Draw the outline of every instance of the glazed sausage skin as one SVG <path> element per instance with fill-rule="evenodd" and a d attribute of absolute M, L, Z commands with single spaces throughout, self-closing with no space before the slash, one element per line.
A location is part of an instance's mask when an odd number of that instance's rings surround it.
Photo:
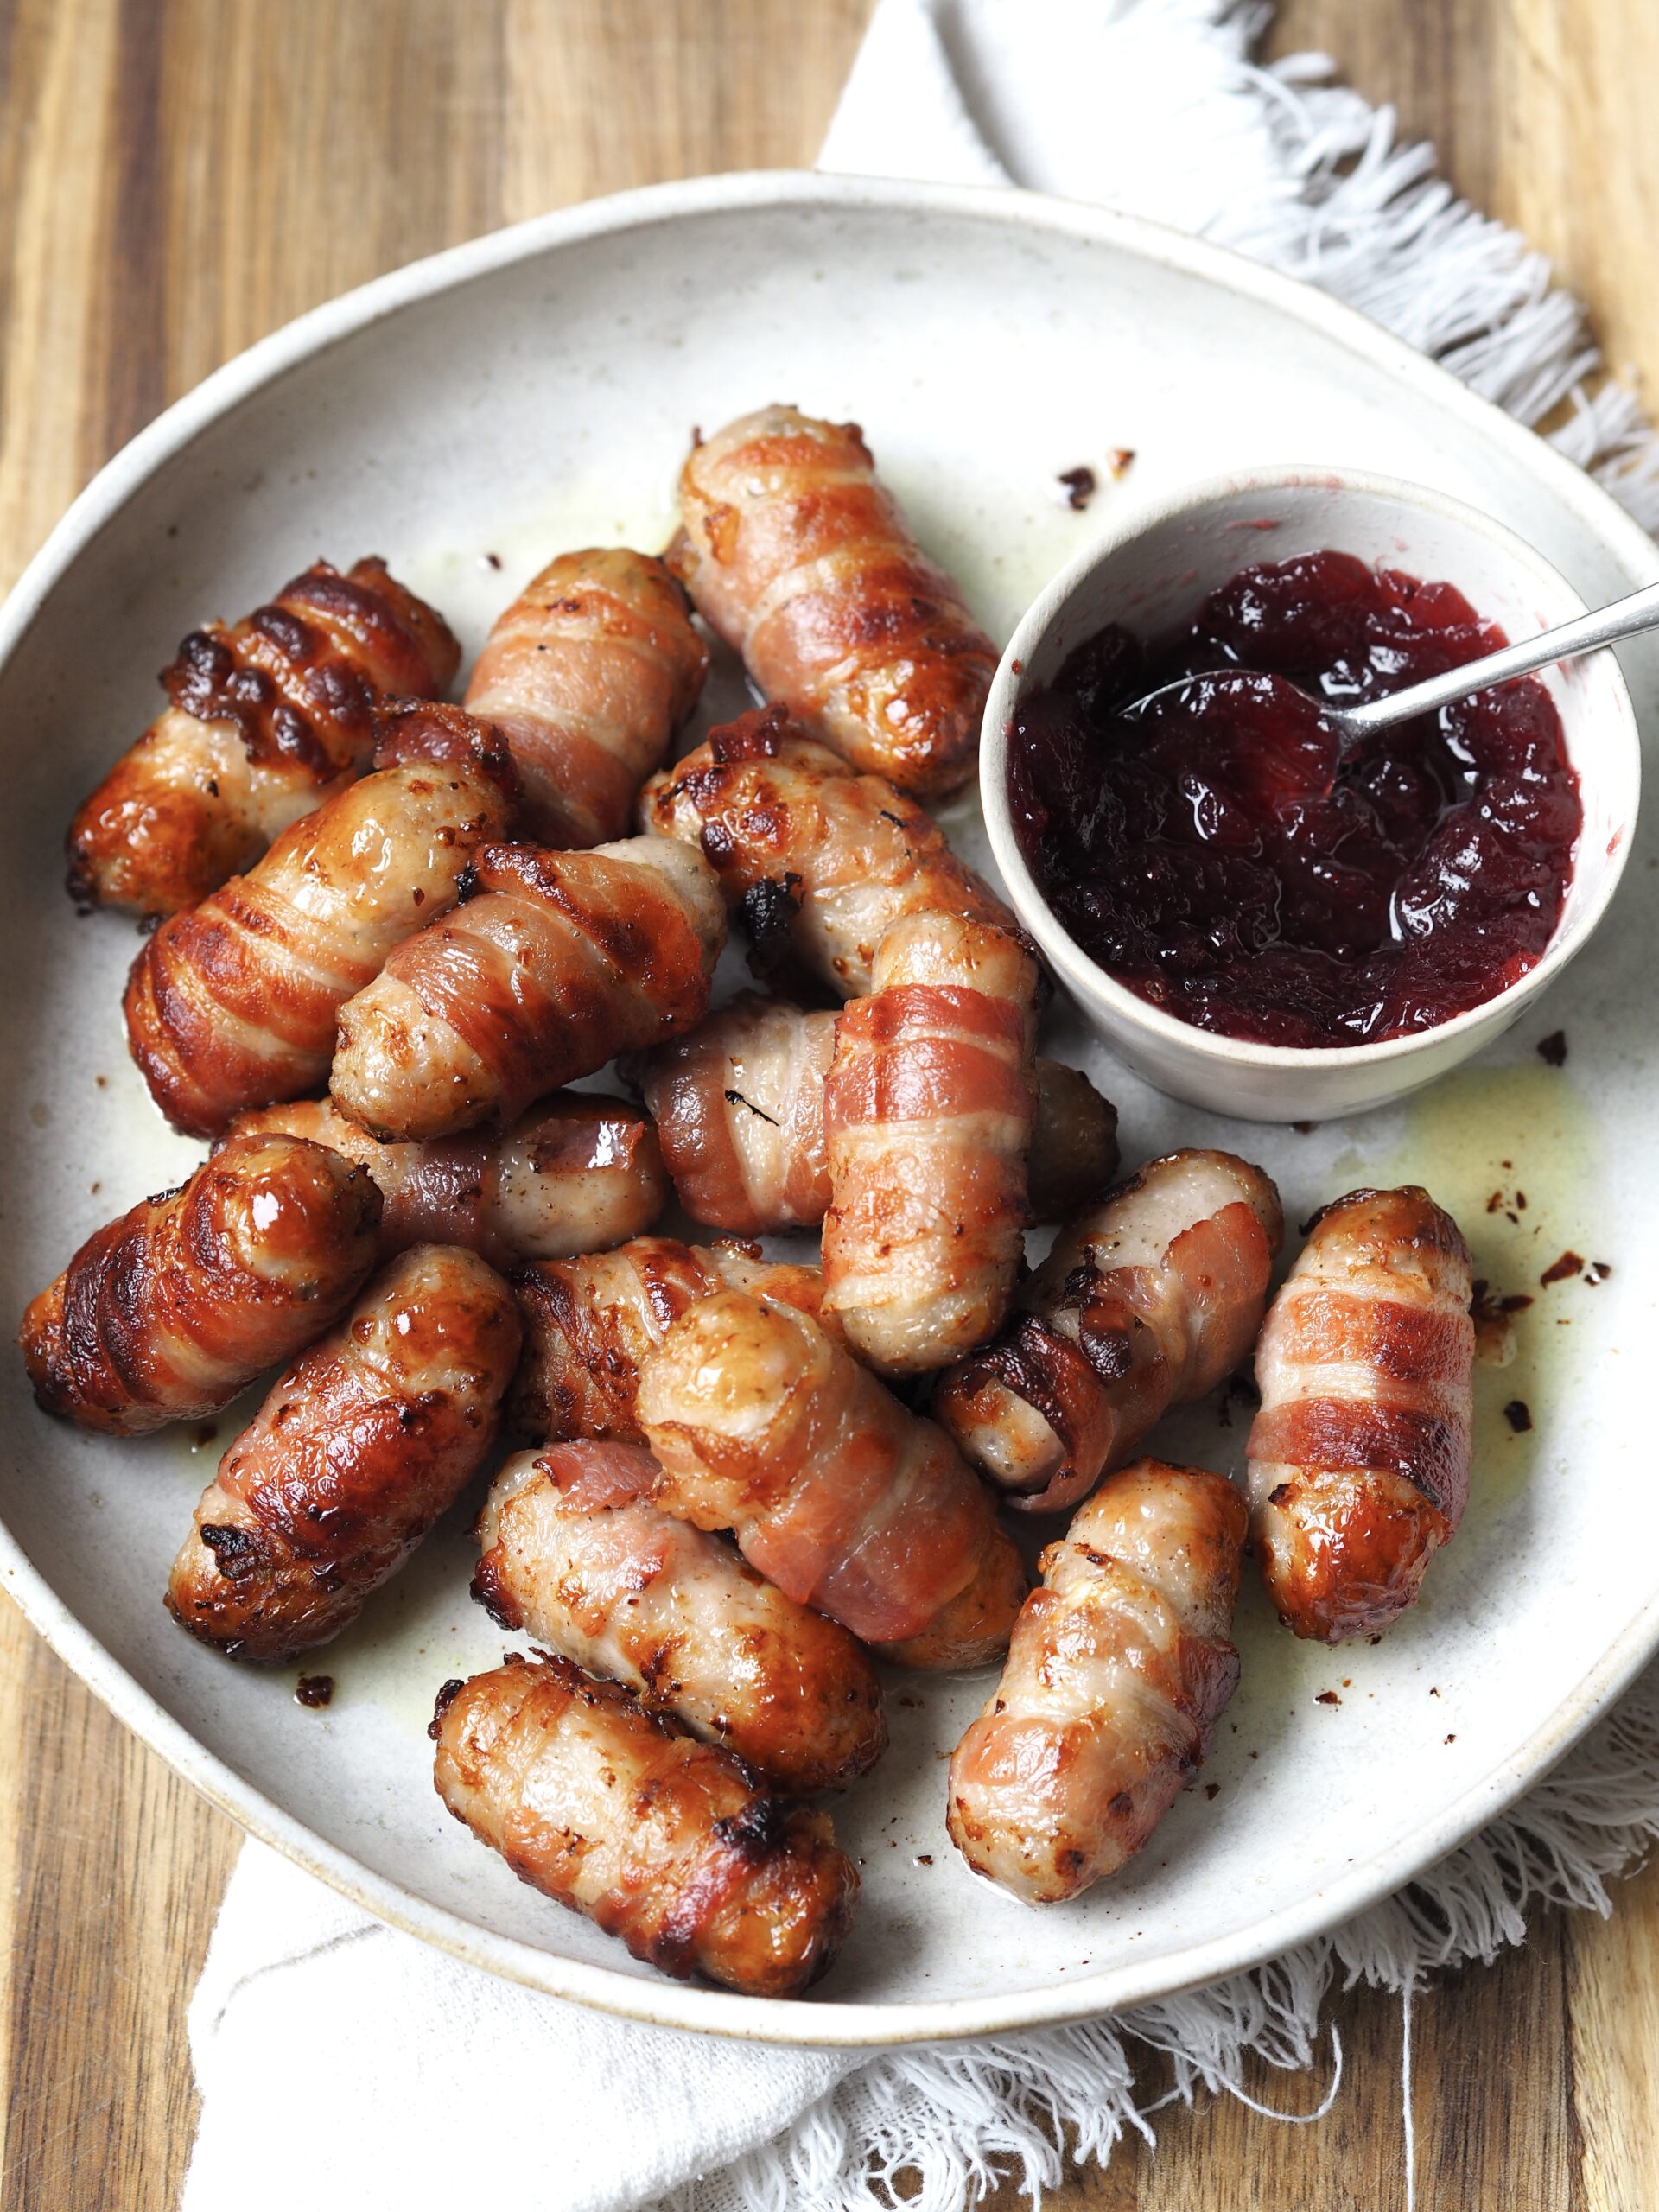
<path fill-rule="evenodd" d="M 996 1692 L 959 1743 L 950 1762 L 947 1827 L 973 1870 L 1031 1904 L 1062 1902 L 1115 1872 L 1145 1843 L 1202 1758 L 1239 1676 L 1238 1655 L 1229 1638 L 1249 1515 L 1243 1495 L 1223 1477 L 1143 1459 L 1109 1477 L 1039 1560 L 1042 1581 L 1023 1606 Z"/>
<path fill-rule="evenodd" d="M 812 1317 L 777 1301 L 731 1290 L 692 1304 L 641 1363 L 636 1411 L 647 1443 L 664 1470 L 656 1500 L 664 1510 L 706 1529 L 731 1529 L 746 1559 L 787 1596 L 829 1615 L 900 1663 L 935 1669 L 983 1665 L 1003 1650 L 1027 1586 L 1022 1562 L 995 1517 L 989 1496 L 938 1427 L 912 1415 Z"/>
<path fill-rule="evenodd" d="M 828 1815 L 796 1808 L 758 1786 L 738 1760 L 643 1711 L 622 1688 L 594 1681 L 557 1656 L 533 1662 L 514 1654 L 498 1670 L 443 1686 L 434 1718 L 435 1788 L 450 1812 L 505 1859 L 518 1877 L 623 1941 L 634 1956 L 680 1980 L 696 1974 L 747 1995 L 784 1998 L 799 1994 L 826 1971 L 849 1930 L 860 1890 L 856 1869 L 836 1847 Z"/>
<path fill-rule="evenodd" d="M 728 1287 L 750 1291 L 817 1315 L 822 1308 L 823 1281 L 817 1267 L 766 1261 L 757 1248 L 727 1243 L 697 1248 L 668 1237 L 639 1237 L 608 1253 L 523 1268 L 512 1278 L 524 1328 L 525 1347 L 514 1395 L 513 1425 L 530 1436 L 556 1440 L 587 1439 L 637 1446 L 645 1442 L 635 1405 L 640 1365 L 675 1319 L 697 1300 Z"/>
<path fill-rule="evenodd" d="M 626 837 L 640 785 L 664 760 L 671 737 L 695 707 L 708 669 L 709 652 L 690 622 L 684 590 L 662 561 L 626 549 L 591 549 L 561 556 L 542 570 L 496 621 L 467 687 L 466 706 L 504 731 L 524 790 L 524 832 L 531 841 L 562 849 L 589 847 Z"/>
<path fill-rule="evenodd" d="M 835 1051 L 836 1014 L 745 993 L 710 1016 L 690 1036 L 654 1049 L 635 1071 L 681 1205 L 699 1223 L 740 1236 L 755 1236 L 819 1225 L 830 1204 L 830 1168 L 824 1134 L 824 1083 Z M 1036 1123 L 1027 1165 L 1030 1211 L 1038 1221 L 1057 1221 L 1106 1192 L 1117 1166 L 1116 1111 L 1082 1072 L 1039 1056 L 1035 1063 Z"/>
<path fill-rule="evenodd" d="M 387 1258 L 416 1243 L 453 1243 L 472 1249 L 497 1268 L 526 1260 L 558 1259 L 612 1247 L 646 1230 L 667 1202 L 668 1179 L 652 1123 L 637 1106 L 607 1095 L 567 1090 L 537 1103 L 502 1135 L 474 1133 L 425 1143 L 383 1143 L 340 1113 L 330 1100 L 297 1102 L 241 1114 L 232 1133 L 282 1131 L 327 1146 L 369 1172 L 382 1193 L 379 1256 Z"/>
<path fill-rule="evenodd" d="M 827 1305 L 839 1315 L 849 1341 L 880 1372 L 909 1376 L 943 1367 L 990 1337 L 1003 1319 L 1023 1256 L 1023 1234 L 1029 1215 L 1025 1164 L 1035 1120 L 1034 1013 L 1039 971 L 1021 942 L 1002 931 L 948 914 L 912 914 L 897 922 L 877 949 L 872 995 L 849 1004 L 838 1017 L 835 1058 L 824 1087 L 824 1116 L 832 1197 L 822 1238 Z"/>
<path fill-rule="evenodd" d="M 1419 1187 L 1350 1192 L 1318 1215 L 1301 1255 L 1274 1300 L 1257 1348 L 1256 1376 L 1262 1399 L 1249 1441 L 1253 1541 L 1270 1596 L 1283 1621 L 1299 1636 L 1331 1643 L 1383 1630 L 1414 1600 L 1430 1557 L 1455 1534 L 1466 1502 L 1471 1458 L 1473 1325 L 1471 1254 L 1455 1223 Z"/>
<path fill-rule="evenodd" d="M 981 721 L 998 652 L 973 620 L 953 579 L 920 552 L 893 498 L 881 486 L 859 426 L 813 420 L 791 406 L 771 406 L 740 419 L 692 448 L 680 478 L 683 535 L 670 552 L 706 621 L 742 656 L 762 694 L 780 702 L 852 764 L 926 800 L 958 790 L 974 773 Z"/>
<path fill-rule="evenodd" d="M 327 1079 L 340 1007 L 375 976 L 395 944 L 455 904 L 464 873 L 481 844 L 506 834 L 512 809 L 512 774 L 499 734 L 453 707 L 418 703 L 378 711 L 376 770 L 284 831 L 247 875 L 234 877 L 196 906 L 170 918 L 147 940 L 134 962 L 124 1001 L 130 1048 L 157 1105 L 173 1125 L 195 1136 L 216 1137 L 242 1109 L 293 1097 Z"/>
<path fill-rule="evenodd" d="M 298 1138 L 273 1135 L 239 1138 L 202 1165 L 179 1190 L 146 1199 L 87 1240 L 56 1281 L 29 1304 L 19 1337 L 35 1397 L 45 1411 L 105 1433 L 131 1436 L 216 1413 L 261 1371 L 290 1358 L 342 1313 L 370 1273 L 382 1204 L 372 1179 L 340 1156 Z"/>
<path fill-rule="evenodd" d="M 637 838 L 576 854 L 494 843 L 480 849 L 469 874 L 467 903 L 395 947 L 378 977 L 341 1007 L 329 1087 L 338 1106 L 379 1139 L 422 1141 L 516 1116 L 535 1098 L 600 1068 L 613 1057 L 694 1027 L 707 1010 L 714 968 L 725 938 L 725 917 L 712 872 L 696 853 L 659 839 Z"/>
<path fill-rule="evenodd" d="M 951 852 L 938 825 L 915 803 L 879 776 L 856 773 L 774 707 L 746 714 L 712 732 L 707 742 L 646 784 L 639 805 L 644 829 L 696 847 L 715 868 L 726 899 L 750 934 L 751 963 L 762 976 L 795 965 L 841 997 L 865 995 L 871 988 L 874 950 L 893 924 L 905 914 L 938 909 L 1018 931 L 1014 918 L 977 875 Z"/>
<path fill-rule="evenodd" d="M 188 636 L 161 679 L 171 702 L 82 805 L 68 833 L 68 889 L 77 900 L 166 916 L 197 904 L 238 871 L 245 869 L 276 836 L 367 766 L 373 743 L 371 708 L 382 698 L 439 696 L 458 668 L 460 647 L 441 617 L 371 557 L 343 574 L 321 561 L 232 629 L 214 621 Z"/>
<path fill-rule="evenodd" d="M 991 1344 L 971 1355 L 941 1380 L 932 1409 L 969 1460 L 1011 1493 L 1007 1502 L 1024 1510 L 1058 1511 L 1088 1493 L 1103 1471 L 1124 1461 L 1170 1405 L 1205 1395 L 1244 1359 L 1260 1327 L 1283 1220 L 1277 1190 L 1262 1170 L 1225 1152 L 1184 1149 L 1148 1164 L 1061 1234 L 1047 1260 L 1019 1295 L 1021 1310 Z"/>
<path fill-rule="evenodd" d="M 223 1457 L 172 1569 L 166 1603 L 182 1627 L 233 1656 L 279 1663 L 332 1639 L 355 1618 L 371 1592 L 397 1571 L 483 1463 L 496 1437 L 499 1409 L 519 1350 L 519 1325 L 508 1287 L 473 1252 L 427 1244 L 399 1255 L 372 1281 L 347 1320 L 312 1346 L 274 1385 L 253 1421 Z"/>
<path fill-rule="evenodd" d="M 472 1591 L 502 1628 L 523 1630 L 592 1674 L 623 1682 L 648 1710 L 672 1714 L 702 1740 L 725 1747 L 772 1784 L 803 1795 L 844 1785 L 873 1765 L 887 1741 L 880 1684 L 869 1658 L 846 1629 L 795 1603 L 763 1580 L 722 1540 L 664 1515 L 651 1500 L 659 1471 L 648 1452 L 615 1444 L 575 1441 L 510 1459 L 495 1479 L 479 1525 L 482 1558 Z"/>

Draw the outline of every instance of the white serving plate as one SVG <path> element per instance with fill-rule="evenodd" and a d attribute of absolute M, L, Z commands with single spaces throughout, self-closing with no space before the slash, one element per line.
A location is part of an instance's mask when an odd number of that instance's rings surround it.
<path fill-rule="evenodd" d="M 118 999 L 134 935 L 110 916 L 77 921 L 60 890 L 60 836 L 75 801 L 156 708 L 153 673 L 205 614 L 238 615 L 320 551 L 342 563 L 373 549 L 442 603 L 474 649 L 493 610 L 552 551 L 595 539 L 663 540 L 687 432 L 775 397 L 861 421 L 916 523 L 999 636 L 1091 530 L 1196 475 L 1299 454 L 1427 481 L 1485 507 L 1532 541 L 1592 604 L 1659 575 L 1654 544 L 1573 467 L 1359 316 L 1250 264 L 1151 226 L 1039 198 L 785 175 L 705 180 L 577 208 L 473 244 L 378 282 L 279 333 L 211 378 L 118 455 L 67 515 L 0 614 L 0 728 L 5 756 L 4 1287 L 13 1314 L 99 1222 L 187 1171 L 199 1150 L 162 1128 L 124 1053 Z M 337 1678 L 327 1712 L 294 1702 L 293 1673 L 239 1669 L 183 1637 L 161 1608 L 166 1568 L 217 1452 L 181 1434 L 124 1446 L 75 1434 L 35 1413 L 15 1357 L 5 1363 L 0 1576 L 54 1647 L 126 1721 L 236 1819 L 381 1916 L 474 1961 L 551 1993 L 664 2024 L 802 2044 L 874 2044 L 1006 2029 L 1122 2008 L 1259 1961 L 1395 1888 L 1474 1830 L 1556 1759 L 1659 1645 L 1659 1491 L 1648 1469 L 1654 1223 L 1656 840 L 1642 836 L 1614 914 L 1570 979 L 1491 1052 L 1405 1106 L 1301 1135 L 1178 1108 L 1120 1071 L 1062 1014 L 1047 1048 L 1087 1064 L 1118 1103 L 1130 1163 L 1179 1141 L 1238 1146 L 1280 1178 L 1291 1222 L 1354 1183 L 1421 1179 L 1460 1216 L 1484 1277 L 1535 1295 L 1514 1368 L 1480 1373 L 1473 1502 L 1418 1607 L 1384 1643 L 1332 1654 L 1294 1643 L 1248 1585 L 1237 1624 L 1244 1676 L 1209 1765 L 1137 1863 L 1076 1904 L 1036 1913 L 971 1879 L 944 1835 L 942 1761 L 988 1684 L 894 1679 L 893 1751 L 835 1815 L 866 1882 L 854 1938 L 812 1999 L 777 2005 L 667 1981 L 524 1886 L 447 1817 L 432 1790 L 425 1721 L 442 1679 L 494 1661 L 504 1640 L 465 1595 L 471 1554 L 459 1512 L 315 1668 Z M 1236 1470 L 1247 1426 L 1205 1404 L 1166 1426 L 1163 1449 Z M 1615 1268 L 1607 1281 L 1539 1289 L 1537 1275 L 1567 1246 Z M 1086 513 L 1059 504 L 1056 473 L 1090 462 L 1103 485 Z M 1659 706 L 1659 651 L 1624 657 L 1639 714 Z M 1572 1056 L 1552 1071 L 1533 1047 L 1560 1027 Z M 950 826 L 977 854 L 978 819 L 964 802 Z M 1526 1399 L 1535 1425 L 1514 1435 L 1501 1408 Z M 1122 484 L 1103 466 L 1117 447 L 1137 455 Z"/>

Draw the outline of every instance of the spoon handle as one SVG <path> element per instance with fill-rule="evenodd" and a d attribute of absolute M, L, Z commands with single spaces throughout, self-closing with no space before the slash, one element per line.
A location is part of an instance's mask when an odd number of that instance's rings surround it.
<path fill-rule="evenodd" d="M 1382 730 L 1488 688 L 1659 626 L 1659 583 L 1654 583 L 1626 597 L 1539 634 L 1358 708 L 1343 709 L 1336 718 L 1345 733 L 1357 736 Z"/>

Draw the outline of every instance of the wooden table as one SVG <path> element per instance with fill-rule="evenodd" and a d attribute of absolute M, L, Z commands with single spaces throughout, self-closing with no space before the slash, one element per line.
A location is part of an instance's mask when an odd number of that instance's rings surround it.
<path fill-rule="evenodd" d="M 10 583 L 77 488 L 123 441 L 226 357 L 305 308 L 410 257 L 569 200 L 693 172 L 810 162 L 859 35 L 868 0 L 0 0 L 0 587 Z M 0 1916 L 10 1916 L 0 2039 L 6 2212 L 162 2212 L 175 2204 L 194 2118 L 182 2018 L 238 1836 L 104 1712 L 0 1600 Z M 1433 137 L 1460 188 L 1529 234 L 1589 301 L 1610 353 L 1659 400 L 1659 301 L 1650 244 L 1659 222 L 1659 144 L 1649 116 L 1659 73 L 1659 9 L 1637 0 L 1288 0 L 1278 44 L 1325 48 L 1371 98 L 1397 100 L 1407 130 Z M 1630 2208 L 1659 2203 L 1659 1866 L 1625 1885 L 1615 1919 L 1543 1917 L 1522 1954 L 1452 1979 L 1419 2003 L 1415 2036 L 1418 2202 L 1426 2208 Z M 1338 2107 L 1319 2127 L 1281 2128 L 1229 2101 L 1161 2117 L 1156 2157 L 1133 2148 L 1052 2200 L 1058 2208 L 1394 2208 L 1403 2203 L 1397 2002 L 1357 1993 L 1338 2005 L 1350 2069 Z M 1320 2085 L 1258 2073 L 1254 2092 L 1279 2107 L 1307 2109 Z"/>

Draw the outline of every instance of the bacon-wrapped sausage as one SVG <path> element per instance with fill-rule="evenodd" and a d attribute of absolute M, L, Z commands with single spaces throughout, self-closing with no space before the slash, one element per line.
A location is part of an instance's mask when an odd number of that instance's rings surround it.
<path fill-rule="evenodd" d="M 505 734 L 523 786 L 524 832 L 532 841 L 559 848 L 583 848 L 626 836 L 640 785 L 664 760 L 671 736 L 696 705 L 709 664 L 709 651 L 690 622 L 684 590 L 660 560 L 625 548 L 563 554 L 540 572 L 496 622 L 473 671 L 465 697 L 469 710 L 496 723 Z"/>
<path fill-rule="evenodd" d="M 656 1499 L 664 1510 L 709 1529 L 730 1529 L 747 1560 L 790 1597 L 830 1615 L 901 1663 L 939 1669 L 982 1665 L 1003 1650 L 1027 1586 L 1019 1554 L 995 1521 L 990 1497 L 937 1427 L 912 1414 L 812 1317 L 777 1301 L 733 1290 L 692 1305 L 642 1362 L 636 1404 L 639 1422 L 664 1473 Z"/>
<path fill-rule="evenodd" d="M 296 1136 L 245 1136 L 228 1144 L 177 1190 L 144 1200 L 88 1238 L 57 1280 L 29 1305 L 19 1338 L 35 1395 L 48 1413 L 120 1436 L 139 1436 L 175 1421 L 200 1421 L 225 1406 L 262 1370 L 289 1358 L 346 1309 L 372 1264 L 381 1196 L 360 1167 Z"/>
<path fill-rule="evenodd" d="M 703 1740 L 721 1745 L 778 1786 L 804 1794 L 846 1784 L 873 1764 L 887 1741 L 880 1683 L 868 1656 L 846 1629 L 792 1601 L 759 1576 L 724 1540 L 666 1516 L 651 1501 L 659 1471 L 648 1452 L 616 1444 L 576 1441 L 511 1459 L 495 1479 L 479 1525 L 483 1556 L 472 1590 L 501 1627 L 519 1630 L 594 1674 L 624 1682 L 649 1710 L 672 1713 Z"/>
<path fill-rule="evenodd" d="M 750 1237 L 819 1224 L 830 1204 L 830 1170 L 824 1135 L 824 1079 L 834 1055 L 836 1015 L 746 992 L 706 1020 L 688 1039 L 673 1040 L 646 1055 L 635 1071 L 681 1205 L 694 1219 L 709 1226 Z M 1036 1122 L 1027 1162 L 1030 1211 L 1037 1221 L 1058 1220 L 1106 1191 L 1117 1167 L 1116 1111 L 1082 1072 L 1039 1056 L 1035 1064 Z"/>
<path fill-rule="evenodd" d="M 1277 1191 L 1262 1171 L 1228 1153 L 1185 1149 L 1150 1163 L 1060 1236 L 1048 1259 L 1020 1294 L 1021 1311 L 993 1344 L 971 1355 L 942 1380 L 932 1409 L 970 1461 L 1013 1494 L 1008 1503 L 1027 1510 L 1058 1511 L 1089 1492 L 1104 1471 L 1126 1460 L 1169 1405 L 1204 1395 L 1241 1363 L 1259 1331 L 1282 1221 Z"/>
<path fill-rule="evenodd" d="M 664 1237 L 639 1237 L 609 1253 L 524 1267 L 513 1276 L 526 1338 L 512 1408 L 514 1425 L 531 1436 L 555 1440 L 584 1438 L 638 1445 L 645 1441 L 634 1412 L 640 1363 L 680 1314 L 698 1300 L 728 1287 L 746 1290 L 817 1314 L 823 1303 L 823 1278 L 817 1267 L 765 1261 L 758 1249 L 724 1243 L 701 1248 Z"/>
<path fill-rule="evenodd" d="M 232 1133 L 283 1131 L 327 1146 L 369 1171 L 383 1195 L 379 1250 L 384 1259 L 423 1241 L 467 1246 L 499 1268 L 524 1260 L 554 1260 L 613 1247 L 647 1228 L 667 1200 L 668 1180 L 653 1125 L 637 1106 L 607 1095 L 569 1090 L 540 1101 L 504 1135 L 472 1134 L 423 1143 L 382 1143 L 325 1100 L 292 1103 L 240 1115 Z"/>
<path fill-rule="evenodd" d="M 941 1367 L 986 1340 L 1002 1322 L 1021 1259 L 1028 1210 L 1025 1167 L 1035 1115 L 1033 1007 L 1039 971 L 1020 940 L 996 928 L 947 914 L 912 914 L 897 922 L 877 949 L 872 995 L 849 1005 L 838 1018 L 836 1057 L 823 1091 L 832 1198 L 822 1238 L 827 1306 L 839 1315 L 849 1341 L 880 1372 L 912 1375 Z"/>
<path fill-rule="evenodd" d="M 165 916 L 195 904 L 254 860 L 277 835 L 367 766 L 373 742 L 371 707 L 382 697 L 441 696 L 459 665 L 459 645 L 438 613 L 392 579 L 382 561 L 369 558 L 343 574 L 321 561 L 232 629 L 214 621 L 187 637 L 162 680 L 171 702 L 79 810 L 68 835 L 68 887 L 75 899 Z"/>
<path fill-rule="evenodd" d="M 727 899 L 750 933 L 752 966 L 765 975 L 792 962 L 843 997 L 868 994 L 875 948 L 893 922 L 905 914 L 939 909 L 1017 931 L 1014 917 L 976 874 L 954 855 L 933 818 L 880 777 L 857 774 L 773 708 L 744 714 L 645 785 L 639 806 L 644 828 L 699 849 L 715 869 Z"/>
<path fill-rule="evenodd" d="M 512 809 L 511 768 L 499 734 L 453 707 L 415 702 L 380 712 L 377 770 L 285 830 L 247 875 L 234 877 L 196 906 L 170 918 L 142 946 L 132 968 L 124 1001 L 130 1047 L 156 1103 L 174 1126 L 198 1137 L 219 1135 L 240 1109 L 291 1097 L 321 1084 L 329 1070 L 339 1007 L 378 974 L 392 946 L 455 904 L 463 874 L 480 844 L 505 834 Z"/>
<path fill-rule="evenodd" d="M 1319 1214 L 1302 1252 L 1271 1308 L 1255 1356 L 1262 1403 L 1249 1440 L 1253 1543 L 1274 1605 L 1297 1636 L 1332 1643 L 1385 1630 L 1415 1598 L 1430 1556 L 1454 1535 L 1466 1503 L 1471 1457 L 1473 1326 L 1470 1252 L 1454 1222 L 1419 1187 L 1350 1192 Z"/>
<path fill-rule="evenodd" d="M 1144 1459 L 1109 1477 L 1039 1561 L 1043 1583 L 1025 1602 L 996 1692 L 959 1742 L 950 1765 L 947 1826 L 973 1869 L 1032 1904 L 1065 1901 L 1116 1869 L 1146 1841 L 1207 1751 L 1215 1725 L 1238 1681 L 1239 1657 L 1229 1637 L 1249 1515 L 1242 1494 L 1223 1477 Z"/>
<path fill-rule="evenodd" d="M 457 912 L 398 944 L 377 978 L 341 1008 L 330 1087 L 337 1103 L 378 1137 L 423 1141 L 517 1115 L 534 1098 L 602 1066 L 613 1056 L 694 1027 L 707 1009 L 713 969 L 724 938 L 725 919 L 713 873 L 694 851 L 656 838 L 638 838 L 577 854 L 491 844 L 480 850 L 468 879 L 476 893 Z"/>
<path fill-rule="evenodd" d="M 514 1654 L 497 1670 L 442 1687 L 430 1732 L 437 1743 L 434 1783 L 450 1812 L 502 1856 L 518 1878 L 621 1939 L 633 1955 L 681 1980 L 695 1972 L 746 1995 L 783 1998 L 799 1994 L 827 1970 L 849 1929 L 860 1889 L 856 1869 L 836 1847 L 828 1815 L 793 1807 L 754 1784 L 738 1759 L 644 1712 L 624 1688 L 592 1681 L 561 1657 L 533 1662 Z"/>
<path fill-rule="evenodd" d="M 507 1286 L 473 1252 L 428 1244 L 402 1254 L 373 1281 L 347 1320 L 310 1348 L 275 1384 L 252 1422 L 223 1457 L 172 1569 L 166 1603 L 183 1627 L 234 1656 L 281 1662 L 331 1639 L 355 1618 L 369 1594 L 397 1571 L 481 1465 L 491 1448 L 519 1345 L 519 1324 Z"/>
<path fill-rule="evenodd" d="M 764 696 L 784 704 L 858 768 L 875 771 L 918 797 L 937 799 L 969 779 L 997 650 L 973 620 L 954 581 L 919 550 L 893 496 L 881 486 L 859 426 L 813 420 L 790 405 L 772 405 L 734 422 L 691 449 L 681 474 L 682 536 L 670 553 L 706 621 L 741 655 Z"/>

